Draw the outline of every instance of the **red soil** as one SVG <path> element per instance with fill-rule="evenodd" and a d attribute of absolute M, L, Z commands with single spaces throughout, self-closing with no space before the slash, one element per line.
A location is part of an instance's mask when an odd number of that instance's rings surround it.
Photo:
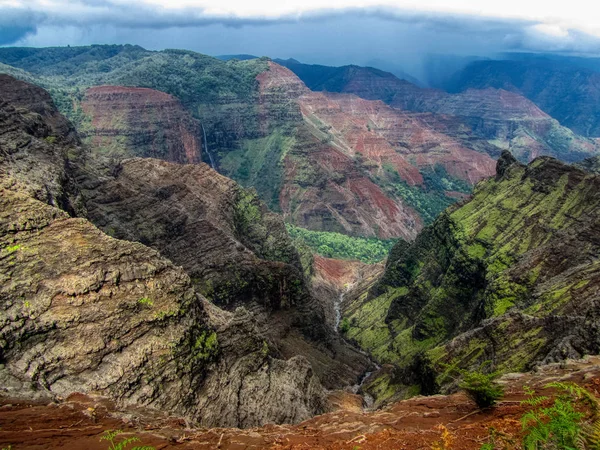
<path fill-rule="evenodd" d="M 430 449 L 434 442 L 441 440 L 443 425 L 448 431 L 452 450 L 478 450 L 486 439 L 491 428 L 511 436 L 519 443 L 521 436 L 521 426 L 519 419 L 529 408 L 520 404 L 525 385 L 546 393 L 543 386 L 552 381 L 574 381 L 585 386 L 596 394 L 600 394 L 600 357 L 592 357 L 586 360 L 544 367 L 539 372 L 506 376 L 502 381 L 506 386 L 506 395 L 496 408 L 480 412 L 473 403 L 462 394 L 446 396 L 418 397 L 397 403 L 376 412 L 358 412 L 356 401 L 351 394 L 334 393 L 335 403 L 345 408 L 313 418 L 297 425 L 267 425 L 253 430 L 189 428 L 183 419 L 171 417 L 150 409 L 117 409 L 113 403 L 104 399 L 76 394 L 59 403 L 31 402 L 0 397 L 0 447 L 12 446 L 13 450 L 30 449 L 100 450 L 108 447 L 106 443 L 98 441 L 105 430 L 123 429 L 126 436 L 137 435 L 143 445 L 151 445 L 158 449 L 288 449 L 336 450 L 401 449 Z"/>

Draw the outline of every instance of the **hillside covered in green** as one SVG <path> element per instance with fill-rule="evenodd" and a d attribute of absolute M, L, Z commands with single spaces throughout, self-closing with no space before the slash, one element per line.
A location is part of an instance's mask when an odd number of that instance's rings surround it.
<path fill-rule="evenodd" d="M 287 224 L 287 228 L 289 235 L 303 246 L 307 246 L 313 251 L 325 257 L 339 259 L 358 260 L 370 264 L 380 262 L 386 257 L 396 241 L 392 239 L 388 240 L 383 240 L 375 238 L 371 238 L 355 237 L 333 232 L 325 232 L 313 231 Z"/>
<path fill-rule="evenodd" d="M 506 151 L 498 162 L 497 177 L 478 183 L 472 201 L 446 211 L 430 226 L 426 227 L 412 244 L 399 241 L 391 251 L 384 275 L 369 291 L 352 299 L 344 313 L 345 334 L 380 362 L 393 364 L 397 369 L 394 376 L 376 382 L 373 389 L 388 396 L 428 388 L 419 383 L 433 373 L 437 387 L 449 385 L 453 368 L 477 369 L 505 372 L 529 370 L 539 363 L 579 357 L 600 351 L 600 337 L 595 326 L 600 318 L 597 307 L 600 283 L 600 176 L 546 157 L 538 158 L 527 166 L 520 164 Z"/>

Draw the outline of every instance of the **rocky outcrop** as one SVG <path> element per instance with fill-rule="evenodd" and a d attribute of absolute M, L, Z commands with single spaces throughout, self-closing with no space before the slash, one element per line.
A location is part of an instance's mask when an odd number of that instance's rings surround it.
<path fill-rule="evenodd" d="M 158 158 L 179 163 L 199 163 L 202 158 L 202 133 L 200 123 L 191 117 L 175 97 L 153 89 L 117 86 L 99 86 L 86 89 L 81 107 L 86 117 L 81 127 L 84 139 L 94 150 L 120 159 L 133 156 Z"/>
<path fill-rule="evenodd" d="M 444 367 L 475 368 L 490 360 L 494 371 L 528 370 L 537 364 L 600 352 L 599 318 L 597 314 L 598 290 L 600 274 L 597 256 L 600 252 L 600 204 L 598 176 L 546 157 L 538 158 L 527 166 L 520 165 L 507 151 L 498 162 L 497 177 L 479 183 L 471 200 L 445 213 L 420 233 L 413 244 L 399 243 L 393 250 L 386 267 L 386 272 L 367 297 L 353 297 L 345 314 L 350 326 L 347 336 L 360 344 L 380 361 L 394 364 L 407 379 L 428 359 L 439 372 L 438 383 L 448 382 Z"/>
<path fill-rule="evenodd" d="M 46 139 L 51 128 L 40 115 L 27 110 L 25 98 L 18 108 L 6 101 L 0 89 L 0 144 L 3 150 L 0 165 L 1 212 L 0 223 L 0 380 L 10 395 L 66 396 L 73 392 L 99 392 L 123 404 L 146 405 L 181 414 L 200 424 L 250 427 L 269 422 L 298 422 L 328 408 L 317 373 L 308 359 L 276 339 L 287 332 L 320 356 L 319 375 L 332 371 L 355 379 L 366 363 L 357 355 L 353 367 L 335 361 L 335 349 L 351 352 L 343 343 L 330 342 L 329 347 L 319 351 L 309 338 L 319 336 L 319 309 L 301 283 L 286 287 L 288 273 L 300 274 L 294 264 L 264 260 L 283 257 L 270 252 L 280 248 L 276 236 L 282 225 L 260 215 L 261 204 L 253 197 L 218 197 L 235 191 L 234 184 L 201 165 L 179 166 L 156 160 L 132 160 L 117 169 L 103 167 L 64 136 Z M 150 205 L 163 220 L 153 221 L 157 233 L 145 235 L 162 245 L 161 224 L 169 227 L 168 214 L 179 227 L 168 229 L 178 238 L 207 243 L 198 259 L 224 253 L 241 266 L 252 260 L 257 274 L 263 265 L 285 274 L 266 281 L 281 287 L 278 303 L 268 289 L 257 295 L 234 303 L 241 306 L 226 312 L 197 292 L 198 280 L 191 280 L 186 271 L 143 243 L 111 238 L 82 217 L 74 218 L 61 209 L 62 205 L 89 205 L 71 211 L 98 220 L 110 206 L 116 222 L 126 216 L 134 225 L 119 228 L 134 234 L 136 221 Z M 212 202 L 197 203 L 175 189 L 164 188 L 151 173 L 168 176 L 167 166 L 188 183 L 190 197 L 210 189 Z M 180 219 L 187 205 L 213 217 L 191 217 L 199 223 L 196 234 L 186 236 Z M 159 202 L 138 199 L 122 182 L 126 174 L 134 187 L 145 192 L 174 205 L 170 210 Z M 288 293 L 303 290 L 304 305 L 293 305 Z M 104 202 L 104 211 L 94 204 L 88 193 L 95 191 Z M 32 104 L 44 95 L 42 90 L 30 87 Z M 145 182 L 133 180 L 136 165 L 140 165 Z M 212 237 L 222 247 L 209 251 Z M 206 184 L 193 180 L 193 173 L 202 175 Z M 112 199 L 105 188 L 112 184 L 115 188 Z M 273 300 L 267 308 L 258 299 Z M 139 211 L 127 210 L 126 205 L 139 206 Z M 259 234 L 268 230 L 271 241 Z M 227 223 L 223 215 L 235 218 Z M 44 107 L 53 111 L 50 101 Z"/>

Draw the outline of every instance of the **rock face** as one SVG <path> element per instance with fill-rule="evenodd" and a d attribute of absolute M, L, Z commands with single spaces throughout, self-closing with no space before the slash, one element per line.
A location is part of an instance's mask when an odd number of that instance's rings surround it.
<path fill-rule="evenodd" d="M 0 60 L 31 71 L 40 84 L 52 83 L 54 94 L 63 109 L 95 146 L 98 154 L 111 141 L 107 153 L 119 160 L 126 156 L 150 156 L 181 162 L 181 145 L 160 155 L 151 144 L 161 137 L 149 123 L 157 117 L 171 129 L 176 112 L 165 114 L 175 108 L 153 100 L 167 96 L 146 89 L 110 87 L 118 85 L 150 87 L 176 96 L 194 116 L 200 118 L 206 131 L 207 153 L 221 172 L 248 187 L 253 187 L 272 210 L 284 212 L 287 219 L 296 224 L 318 230 L 335 231 L 368 236 L 413 238 L 424 222 L 429 223 L 440 211 L 470 190 L 469 183 L 493 172 L 491 159 L 485 154 L 491 146 L 487 141 L 470 135 L 463 126 L 450 127 L 451 120 L 443 123 L 440 132 L 432 130 L 432 116 L 396 117 L 384 105 L 313 93 L 289 70 L 263 59 L 224 62 L 191 52 L 180 51 L 148 52 L 138 47 L 106 47 L 50 50 L 39 49 L 23 52 L 1 51 Z M 78 92 L 91 86 L 106 85 L 88 90 L 83 109 L 93 116 L 91 122 L 80 114 Z M 386 115 L 385 121 L 376 121 L 375 113 Z M 122 152 L 124 142 L 136 152 Z M 172 74 L 176 74 L 181 83 L 172 84 Z M 36 58 L 44 58 L 45 64 L 36 64 Z M 77 79 L 77 91 L 72 86 L 72 79 Z M 360 72 L 360 68 L 350 68 L 349 73 Z"/>
<path fill-rule="evenodd" d="M 320 358 L 319 373 L 347 371 L 346 378 L 356 379 L 365 364 L 359 355 L 354 357 L 354 367 L 335 362 L 334 351 L 351 352 L 342 342 L 330 342 L 328 349 L 318 350 L 306 335 L 318 335 L 319 323 L 309 323 L 319 316 L 318 305 L 302 286 L 283 286 L 278 303 L 265 288 L 263 304 L 255 295 L 234 303 L 241 306 L 231 311 L 223 310 L 197 292 L 198 280 L 191 280 L 186 271 L 144 244 L 115 239 L 102 232 L 83 217 L 74 218 L 61 208 L 98 220 L 110 206 L 115 216 L 114 225 L 129 212 L 132 223 L 149 203 L 157 213 L 171 214 L 175 224 L 183 215 L 186 205 L 215 216 L 212 223 L 197 216 L 190 218 L 199 223 L 193 238 L 208 243 L 199 259 L 223 251 L 241 265 L 255 260 L 255 272 L 260 273 L 261 263 L 256 253 L 264 256 L 279 245 L 256 235 L 268 224 L 275 237 L 277 225 L 260 215 L 261 204 L 250 198 L 245 200 L 259 216 L 238 216 L 249 219 L 242 231 L 205 231 L 227 223 L 219 221 L 224 213 L 234 214 L 239 196 L 226 204 L 195 203 L 177 190 L 164 189 L 151 172 L 168 176 L 168 166 L 189 185 L 188 197 L 210 188 L 213 202 L 234 185 L 203 166 L 178 166 L 155 160 L 131 160 L 111 175 L 68 136 L 51 134 L 54 126 L 46 124 L 44 116 L 27 108 L 43 101 L 48 116 L 59 118 L 45 92 L 29 85 L 22 93 L 18 107 L 6 100 L 2 90 L 20 83 L 7 79 L 0 89 L 0 146 L 3 150 L 0 162 L 1 211 L 0 218 L 0 341 L 1 385 L 11 393 L 36 391 L 39 396 L 66 396 L 73 392 L 98 392 L 124 404 L 147 405 L 184 415 L 202 425 L 250 427 L 269 422 L 298 422 L 323 411 L 327 407 L 321 383 L 307 358 L 290 351 L 287 341 L 275 339 L 286 332 L 311 351 L 309 358 Z M 174 204 L 171 210 L 158 203 L 141 201 L 121 183 L 126 175 L 137 190 L 151 189 L 156 198 Z M 306 315 L 285 296 L 295 289 L 304 292 Z M 152 245 L 163 247 L 160 226 L 170 223 L 155 221 L 156 235 L 145 235 Z M 102 211 L 88 194 L 95 190 L 105 203 Z M 293 273 L 299 273 L 293 264 L 280 262 L 272 264 Z M 141 166 L 146 182 L 133 180 L 136 166 Z M 193 175 L 200 173 L 208 184 L 194 187 Z M 171 232 L 185 240 L 185 222 Z M 218 239 L 222 249 L 210 251 L 210 238 Z M 122 233 L 134 233 L 134 227 L 121 226 Z M 116 186 L 111 199 L 105 187 Z M 127 205 L 139 206 L 140 211 L 127 210 Z M 237 232 L 243 241 L 233 240 Z M 195 266 L 185 263 L 192 273 Z M 280 276 L 270 282 L 280 283 Z M 340 376 L 334 382 L 346 381 Z"/>
<path fill-rule="evenodd" d="M 424 229 L 413 244 L 399 243 L 392 252 L 381 280 L 372 288 L 368 297 L 356 297 L 350 303 L 345 315 L 350 325 L 347 335 L 373 354 L 379 361 L 393 363 L 398 369 L 396 384 L 418 384 L 429 362 L 440 384 L 448 383 L 443 367 L 475 368 L 490 359 L 493 369 L 504 372 L 527 370 L 542 362 L 550 362 L 600 351 L 597 308 L 600 271 L 597 257 L 600 251 L 600 177 L 547 157 L 538 158 L 527 166 L 519 165 L 507 151 L 499 161 L 497 177 L 479 183 L 471 200 L 439 217 L 433 225 Z"/>
<path fill-rule="evenodd" d="M 395 108 L 406 111 L 436 113 L 428 123 L 434 130 L 462 139 L 471 134 L 488 142 L 487 151 L 493 156 L 497 156 L 498 149 L 508 149 L 523 161 L 530 161 L 540 155 L 554 156 L 566 161 L 577 161 L 600 151 L 597 143 L 574 134 L 536 106 L 528 97 L 541 104 L 524 92 L 509 84 L 494 82 L 491 67 L 487 73 L 490 79 L 485 82 L 485 75 L 473 75 L 474 83 L 461 82 L 463 93 L 449 94 L 441 90 L 421 88 L 405 80 L 400 80 L 392 74 L 368 68 L 357 68 L 346 72 L 346 76 L 341 79 L 321 80 L 314 89 L 354 94 L 366 99 L 381 100 Z M 310 80 L 315 69 L 308 65 L 296 64 L 289 66 L 304 78 Z M 473 68 L 489 65 L 496 67 L 498 62 L 481 61 L 472 64 Z M 564 96 L 557 92 L 552 101 L 564 103 Z M 450 121 L 436 115 L 451 116 L 456 119 Z M 470 78 L 465 74 L 465 81 Z M 465 89 L 471 87 L 480 89 Z"/>
<path fill-rule="evenodd" d="M 565 61 L 535 60 L 507 61 L 479 61 L 471 63 L 456 76 L 451 88 L 457 92 L 472 88 L 482 89 L 490 87 L 503 89 L 521 94 L 534 102 L 547 113 L 582 136 L 593 137 L 600 137 L 600 73 Z"/>
<path fill-rule="evenodd" d="M 170 95 L 153 89 L 117 86 L 99 86 L 90 88 L 85 92 L 81 107 L 86 116 L 83 137 L 96 151 L 120 158 L 137 156 L 158 158 L 179 163 L 197 163 L 201 161 L 202 133 L 200 124 L 185 111 L 179 101 Z"/>
<path fill-rule="evenodd" d="M 522 161 L 530 161 L 541 155 L 550 155 L 568 162 L 580 160 L 599 151 L 599 147 L 595 141 L 577 136 L 541 110 L 532 102 L 521 95 L 501 89 L 488 89 L 481 90 L 472 89 L 456 94 L 439 93 L 435 96 L 428 95 L 420 104 L 412 106 L 412 110 L 431 112 L 458 117 L 471 128 L 474 134 L 486 139 L 491 143 L 501 148 L 509 150 Z M 405 108 L 410 106 L 397 99 L 391 105 Z"/>
<path fill-rule="evenodd" d="M 417 193 L 435 191 L 440 198 L 434 200 L 446 206 L 446 192 L 451 196 L 454 189 L 452 180 L 462 181 L 461 189 L 493 173 L 493 161 L 488 155 L 469 148 L 462 141 L 432 130 L 426 119 L 411 117 L 380 102 L 368 101 L 349 95 L 335 95 L 311 92 L 290 70 L 269 62 L 269 70 L 259 74 L 259 104 L 262 112 L 261 129 L 272 137 L 264 140 L 258 151 L 253 147 L 230 153 L 221 160 L 221 168 L 235 178 L 242 178 L 246 184 L 255 185 L 263 197 L 279 192 L 276 204 L 293 223 L 312 229 L 341 232 L 386 238 L 399 236 L 412 240 L 422 225 L 422 212 L 414 209 L 426 207 L 416 200 L 409 204 L 406 191 L 414 187 Z M 424 180 L 424 173 L 435 179 L 447 177 L 446 189 L 432 186 Z M 271 172 L 261 172 L 274 160 Z M 265 179 L 278 179 L 277 183 L 267 185 Z M 261 176 L 246 176 L 245 172 Z"/>

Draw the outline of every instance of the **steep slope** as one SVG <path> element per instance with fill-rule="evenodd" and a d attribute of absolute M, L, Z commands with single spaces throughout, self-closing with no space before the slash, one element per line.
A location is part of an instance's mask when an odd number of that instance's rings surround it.
<path fill-rule="evenodd" d="M 456 137 L 472 134 L 489 142 L 488 152 L 496 157 L 499 148 L 508 149 L 522 161 L 529 161 L 540 155 L 554 156 L 566 161 L 575 161 L 600 151 L 596 143 L 576 135 L 562 126 L 521 95 L 520 91 L 497 83 L 481 84 L 460 84 L 463 89 L 469 86 L 478 88 L 455 94 L 449 94 L 441 90 L 421 88 L 405 80 L 400 80 L 392 74 L 367 68 L 355 68 L 345 72 L 345 76 L 341 78 L 322 70 L 316 72 L 326 77 L 315 85 L 315 89 L 335 92 L 352 93 L 366 99 L 378 99 L 398 109 L 416 112 L 427 112 L 455 117 L 455 121 L 447 122 L 444 117 L 433 116 L 430 124 L 434 129 Z M 303 79 L 312 80 L 317 69 L 309 65 L 296 64 L 289 67 Z M 489 86 L 515 91 L 511 93 L 504 90 L 484 89 Z M 558 92 L 555 102 L 564 101 Z M 472 63 L 484 65 L 492 62 L 483 61 Z"/>
<path fill-rule="evenodd" d="M 354 96 L 317 93 L 310 91 L 290 70 L 269 62 L 269 69 L 258 76 L 261 129 L 271 136 L 260 145 L 247 142 L 241 149 L 227 153 L 221 160 L 221 170 L 246 185 L 256 186 L 263 198 L 280 192 L 278 202 L 285 215 L 294 223 L 311 229 L 343 232 L 384 238 L 398 236 L 412 240 L 421 225 L 422 217 L 429 221 L 437 212 L 450 204 L 457 191 L 468 191 L 468 185 L 492 173 L 493 161 L 489 156 L 467 147 L 458 140 L 432 130 L 426 120 L 410 117 L 381 103 L 362 100 Z"/>
<path fill-rule="evenodd" d="M 562 124 L 583 136 L 592 137 L 600 137 L 600 73 L 596 70 L 592 70 L 564 60 L 554 61 L 535 58 L 528 58 L 524 60 L 480 61 L 474 62 L 458 73 L 449 88 L 456 92 L 471 88 L 482 89 L 490 87 L 504 89 L 518 93 L 533 101 L 543 110 Z"/>
<path fill-rule="evenodd" d="M 332 387 L 355 382 L 366 365 L 365 358 L 337 339 L 321 317 L 324 310 L 308 293 L 299 270 L 292 264 L 262 260 L 254 252 L 262 257 L 285 258 L 277 251 L 285 247 L 285 228 L 273 218 L 263 217 L 264 206 L 251 195 L 215 201 L 235 186 L 203 165 L 180 166 L 155 160 L 134 159 L 119 166 L 102 167 L 103 162 L 86 153 L 71 136 L 72 128 L 57 114 L 46 92 L 27 84 L 16 107 L 6 100 L 22 82 L 5 78 L 0 91 L 0 125 L 2 212 L 0 219 L 0 275 L 4 281 L 0 293 L 0 379 L 8 392 L 46 397 L 96 391 L 125 404 L 152 406 L 183 415 L 200 424 L 247 427 L 272 422 L 296 422 L 323 411 L 327 406 L 319 377 Z M 147 205 L 154 207 L 156 235 L 146 235 L 150 244 L 172 251 L 161 239 L 160 225 L 178 224 L 169 231 L 183 240 L 204 242 L 198 266 L 185 254 L 179 262 L 192 272 L 197 267 L 211 268 L 213 274 L 226 274 L 232 267 L 215 258 L 219 252 L 230 256 L 230 264 L 241 264 L 249 277 L 245 285 L 252 285 L 267 268 L 277 275 L 263 280 L 264 293 L 254 284 L 248 297 L 236 290 L 235 311 L 223 310 L 195 291 L 201 280 L 191 280 L 183 269 L 144 245 L 108 237 L 84 218 L 71 218 L 61 207 L 99 222 L 103 212 L 110 211 L 112 221 L 131 240 L 136 240 L 136 223 Z M 214 214 L 214 222 L 193 215 L 195 233 L 187 236 L 180 220 L 186 204 L 197 214 Z M 185 182 L 193 197 L 206 188 L 204 202 L 176 195 Z M 46 115 L 67 127 L 66 134 L 51 134 L 54 128 L 44 122 Z M 154 196 L 164 203 L 143 200 L 122 183 L 125 176 L 141 196 Z M 224 216 L 245 219 L 235 231 L 219 218 Z M 182 179 L 178 187 L 168 178 L 169 170 Z M 32 112 L 28 106 L 43 104 L 44 115 Z M 184 177 L 185 172 L 200 175 L 203 183 Z M 280 289 L 278 299 L 269 288 L 273 284 Z M 165 176 L 162 186 L 152 172 Z M 139 165 L 141 181 L 132 177 Z M 218 240 L 219 247 L 210 249 L 211 239 Z M 115 188 L 111 197 L 106 189 L 111 183 Z M 104 210 L 93 202 L 101 197 Z M 312 339 L 324 340 L 318 347 Z M 306 358 L 316 361 L 314 369 Z"/>
<path fill-rule="evenodd" d="M 189 115 L 175 98 L 165 93 L 145 88 L 136 88 L 113 86 L 99 86 L 86 90 L 81 106 L 86 122 L 81 128 L 83 140 L 99 151 L 117 158 L 122 158 L 135 156 L 160 158 L 169 161 L 183 163 L 197 163 L 201 161 L 201 125 Z"/>
<path fill-rule="evenodd" d="M 354 297 L 347 306 L 345 317 L 349 325 L 347 337 L 354 340 L 381 362 L 391 363 L 401 369 L 395 381 L 398 385 L 419 384 L 429 360 L 437 374 L 437 382 L 443 385 L 449 381 L 443 372 L 450 367 L 475 368 L 489 360 L 493 370 L 507 371 L 526 370 L 541 362 L 555 361 L 600 351 L 600 339 L 597 333 L 597 311 L 594 305 L 598 302 L 600 239 L 600 177 L 549 158 L 539 158 L 527 166 L 519 165 L 507 151 L 498 162 L 496 178 L 484 181 L 477 185 L 473 198 L 459 207 L 450 210 L 421 232 L 413 244 L 400 243 L 392 250 L 383 278 L 366 294 Z"/>
<path fill-rule="evenodd" d="M 568 162 L 580 160 L 592 154 L 598 153 L 599 148 L 596 142 L 576 135 L 543 112 L 533 103 L 517 93 L 488 88 L 482 90 L 472 89 L 456 94 L 439 93 L 435 96 L 427 96 L 418 103 L 408 106 L 403 98 L 397 97 L 390 103 L 394 106 L 419 111 L 424 111 L 459 117 L 469 126 L 474 133 L 501 148 L 510 150 L 520 161 L 530 161 L 538 156 L 549 155 Z"/>
<path fill-rule="evenodd" d="M 440 211 L 469 189 L 468 183 L 491 173 L 491 159 L 482 164 L 484 157 L 468 150 L 484 151 L 489 145 L 483 140 L 465 136 L 465 131 L 457 132 L 454 138 L 430 131 L 431 117 L 410 119 L 390 116 L 386 120 L 402 120 L 402 126 L 387 138 L 372 130 L 353 107 L 362 107 L 359 102 L 310 96 L 310 91 L 290 72 L 263 59 L 225 62 L 191 52 L 180 51 L 148 52 L 138 47 L 99 47 L 73 49 L 20 49 L 0 50 L 0 59 L 33 72 L 37 82 L 48 88 L 62 109 L 85 134 L 89 132 L 90 119 L 79 106 L 90 86 L 107 84 L 145 87 L 159 90 L 178 98 L 187 110 L 203 123 L 207 143 L 202 150 L 206 162 L 210 159 L 219 170 L 248 187 L 255 187 L 260 197 L 274 210 L 284 212 L 289 220 L 304 227 L 370 236 L 413 238 L 422 221 L 429 222 Z M 337 130 L 336 143 L 322 129 L 321 120 L 348 124 L 349 133 Z M 111 115 L 104 118 L 97 134 L 120 134 Z M 328 117 L 327 108 L 315 113 L 318 103 L 340 103 L 340 117 Z M 383 108 L 369 105 L 374 115 Z M 307 96 L 304 107 L 300 105 L 299 96 Z M 135 110 L 135 105 L 123 106 L 124 111 Z M 390 123 L 377 126 L 394 128 Z M 91 142 L 106 139 L 96 136 Z M 412 160 L 412 145 L 417 156 Z M 471 158 L 477 167 L 469 167 Z M 170 74 L 177 73 L 176 82 Z"/>

